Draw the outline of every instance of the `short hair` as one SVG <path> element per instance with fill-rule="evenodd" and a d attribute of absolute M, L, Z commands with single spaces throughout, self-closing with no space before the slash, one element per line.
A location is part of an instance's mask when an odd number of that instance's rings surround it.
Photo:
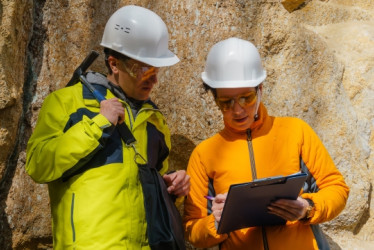
<path fill-rule="evenodd" d="M 111 56 L 124 62 L 131 59 L 131 58 L 118 52 L 108 48 L 104 48 L 105 60 L 105 64 L 108 70 L 109 75 L 111 75 L 113 73 L 111 69 L 108 61 L 108 57 Z"/>
<path fill-rule="evenodd" d="M 203 83 L 203 87 L 206 92 L 209 92 L 210 91 L 213 95 L 216 100 L 217 97 L 217 93 L 216 89 L 211 87 L 207 84 L 204 82 Z"/>

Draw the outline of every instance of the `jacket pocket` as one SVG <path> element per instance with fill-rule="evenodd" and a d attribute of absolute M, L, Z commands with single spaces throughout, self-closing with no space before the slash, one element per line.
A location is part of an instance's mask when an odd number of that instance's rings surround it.
<path fill-rule="evenodd" d="M 71 227 L 72 231 L 72 235 L 73 243 L 75 243 L 75 239 L 76 235 L 75 234 L 74 217 L 74 213 L 75 197 L 75 193 L 72 193 L 71 206 L 70 215 Z"/>

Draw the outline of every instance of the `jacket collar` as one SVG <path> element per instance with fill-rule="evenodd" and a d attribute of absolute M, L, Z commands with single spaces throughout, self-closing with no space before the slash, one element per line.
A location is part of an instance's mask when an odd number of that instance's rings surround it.
<path fill-rule="evenodd" d="M 268 131 L 272 125 L 272 121 L 274 119 L 268 115 L 266 107 L 264 106 L 262 102 L 261 101 L 258 111 L 259 119 L 251 124 L 250 130 L 251 130 L 252 139 L 256 137 L 260 136 Z M 247 131 L 234 131 L 228 127 L 226 125 L 225 127 L 220 133 L 226 140 L 230 140 L 230 141 L 238 139 L 247 139 Z"/>
<path fill-rule="evenodd" d="M 145 101 L 141 101 L 130 98 L 126 96 L 126 95 L 121 88 L 110 81 L 109 81 L 105 75 L 97 72 L 89 71 L 85 74 L 87 79 L 91 84 L 94 84 L 102 86 L 109 90 L 109 91 L 113 93 L 114 96 L 120 99 L 129 104 L 131 108 L 137 108 L 139 105 L 140 107 L 144 104 L 147 103 L 151 105 L 154 109 L 158 109 L 158 108 L 155 103 L 154 103 L 149 99 Z"/>

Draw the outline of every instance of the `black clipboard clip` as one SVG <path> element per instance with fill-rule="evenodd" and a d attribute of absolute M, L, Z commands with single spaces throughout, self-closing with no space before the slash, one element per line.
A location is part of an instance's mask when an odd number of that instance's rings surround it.
<path fill-rule="evenodd" d="M 250 185 L 252 188 L 262 186 L 268 185 L 281 184 L 285 183 L 287 181 L 287 177 L 283 176 L 273 176 L 275 177 L 271 177 L 265 178 L 257 179 L 250 183 Z"/>

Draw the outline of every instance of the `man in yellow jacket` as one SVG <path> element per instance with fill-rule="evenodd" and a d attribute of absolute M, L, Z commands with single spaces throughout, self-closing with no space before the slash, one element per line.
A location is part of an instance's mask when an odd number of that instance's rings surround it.
<path fill-rule="evenodd" d="M 209 52 L 202 77 L 205 87 L 211 91 L 223 115 L 224 129 L 212 137 L 204 141 L 196 147 L 190 158 L 187 171 L 191 178 L 191 191 L 185 203 L 184 224 L 186 237 L 195 247 L 206 248 L 219 244 L 221 249 L 285 249 L 330 249 L 318 224 L 332 219 L 340 213 L 345 206 L 349 191 L 341 174 L 337 169 L 322 143 L 310 126 L 300 119 L 288 117 L 275 117 L 269 116 L 265 107 L 260 100 L 262 91 L 262 83 L 266 77 L 266 73 L 262 66 L 259 53 L 252 43 L 238 38 L 231 38 L 215 44 Z M 272 226 L 252 227 L 234 231 L 227 234 L 217 234 L 217 228 L 230 185 L 252 181 L 257 178 L 294 174 L 301 171 L 309 175 L 297 200 L 279 199 L 268 205 L 268 212 L 287 220 L 286 225 Z M 203 196 L 215 196 L 213 201 L 207 200 Z"/>
<path fill-rule="evenodd" d="M 125 6 L 116 11 L 107 22 L 101 44 L 104 48 L 106 63 L 109 72 L 107 76 L 94 72 L 89 72 L 84 76 L 106 100 L 99 102 L 86 86 L 80 83 L 53 92 L 44 101 L 36 127 L 28 143 L 26 170 L 37 183 L 48 183 L 53 224 L 53 249 L 150 249 L 147 236 L 147 225 L 142 188 L 139 178 L 138 167 L 135 157 L 136 153 L 162 174 L 170 194 L 183 197 L 189 193 L 189 178 L 184 170 L 166 174 L 168 167 L 168 157 L 170 150 L 170 133 L 163 116 L 158 108 L 149 98 L 150 93 L 157 81 L 157 75 L 159 67 L 171 66 L 180 60 L 168 49 L 168 32 L 165 24 L 158 15 L 147 9 L 136 6 Z M 116 125 L 125 122 L 137 141 L 134 148 L 123 144 Z"/>

